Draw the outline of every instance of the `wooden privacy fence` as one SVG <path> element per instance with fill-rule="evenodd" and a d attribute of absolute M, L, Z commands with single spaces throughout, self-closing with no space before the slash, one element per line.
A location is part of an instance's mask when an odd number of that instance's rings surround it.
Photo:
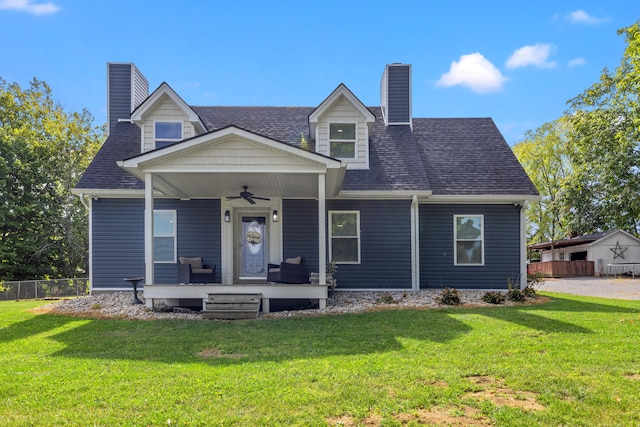
<path fill-rule="evenodd" d="M 551 261 L 531 263 L 527 265 L 527 272 L 530 274 L 534 274 L 540 272 L 546 277 L 551 277 L 555 278 L 566 277 L 594 276 L 594 262 L 592 261 L 578 260 L 580 261 Z"/>

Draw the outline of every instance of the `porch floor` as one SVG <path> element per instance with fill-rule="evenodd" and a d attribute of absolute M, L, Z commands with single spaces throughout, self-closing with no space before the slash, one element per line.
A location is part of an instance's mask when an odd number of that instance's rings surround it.
<path fill-rule="evenodd" d="M 326 308 L 327 292 L 328 285 L 306 284 L 232 284 L 228 285 L 218 284 L 148 284 L 143 286 L 143 292 L 147 308 L 154 309 L 154 299 L 202 299 L 204 303 L 209 294 L 221 295 L 226 294 L 261 294 L 262 311 L 266 313 L 270 311 L 269 299 L 317 299 L 319 303 L 319 309 Z"/>

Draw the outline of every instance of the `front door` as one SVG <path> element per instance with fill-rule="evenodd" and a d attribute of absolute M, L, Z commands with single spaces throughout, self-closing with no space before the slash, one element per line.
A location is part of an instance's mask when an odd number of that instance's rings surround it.
<path fill-rule="evenodd" d="M 239 228 L 236 233 L 236 237 L 237 251 L 238 255 L 236 265 L 236 278 L 240 281 L 259 281 L 266 280 L 268 267 L 268 245 L 266 221 L 267 215 L 251 215 L 239 214 Z"/>

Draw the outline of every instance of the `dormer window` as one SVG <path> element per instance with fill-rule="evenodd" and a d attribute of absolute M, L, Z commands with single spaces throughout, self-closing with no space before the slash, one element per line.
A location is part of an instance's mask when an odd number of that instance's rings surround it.
<path fill-rule="evenodd" d="M 330 133 L 329 137 L 330 151 L 330 156 L 334 158 L 353 159 L 356 157 L 356 123 L 330 123 Z"/>
<path fill-rule="evenodd" d="M 155 148 L 157 149 L 165 147 L 179 141 L 183 139 L 182 133 L 182 122 L 155 122 Z"/>

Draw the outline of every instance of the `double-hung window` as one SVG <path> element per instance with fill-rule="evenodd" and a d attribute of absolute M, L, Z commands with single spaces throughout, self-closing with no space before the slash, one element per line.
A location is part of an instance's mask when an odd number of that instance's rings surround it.
<path fill-rule="evenodd" d="M 176 263 L 177 241 L 176 237 L 177 231 L 176 210 L 154 210 L 154 217 L 153 229 L 154 239 L 154 262 Z"/>
<path fill-rule="evenodd" d="M 471 265 L 484 265 L 484 219 L 483 215 L 454 215 L 454 239 L 455 245 L 454 247 L 455 265 Z"/>
<path fill-rule="evenodd" d="M 165 147 L 181 140 L 182 140 L 182 122 L 155 122 L 155 147 L 156 149 Z"/>
<path fill-rule="evenodd" d="M 350 264 L 356 264 L 360 263 L 360 220 L 358 211 L 329 211 L 330 231 L 330 260 L 336 263 Z"/>
<path fill-rule="evenodd" d="M 330 123 L 329 127 L 329 131 L 330 156 L 336 158 L 352 159 L 356 158 L 356 123 Z"/>

